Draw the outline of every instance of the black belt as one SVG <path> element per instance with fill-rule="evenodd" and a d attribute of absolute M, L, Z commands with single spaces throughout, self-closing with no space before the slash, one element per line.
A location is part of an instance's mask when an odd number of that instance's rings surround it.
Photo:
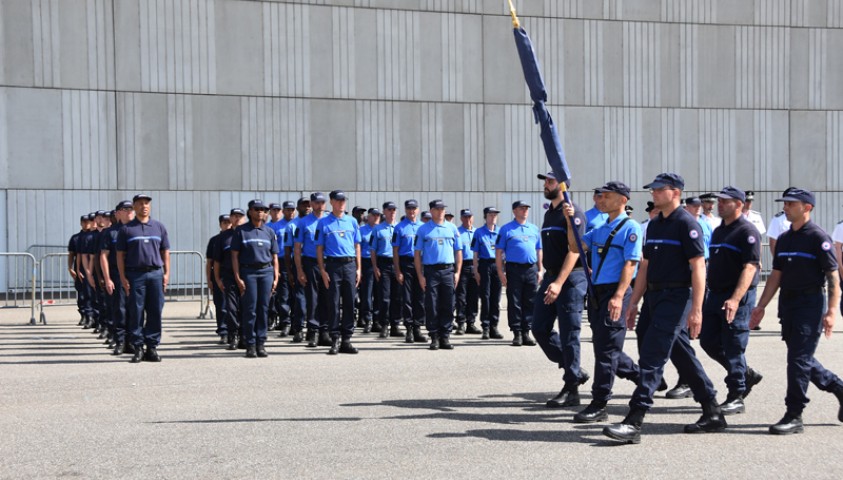
<path fill-rule="evenodd" d="M 780 294 L 781 298 L 793 298 L 801 296 L 808 295 L 820 294 L 824 292 L 824 288 L 820 286 L 801 289 L 781 289 Z"/>
<path fill-rule="evenodd" d="M 399 259 L 399 261 L 406 262 L 414 262 L 414 257 L 412 256 L 400 256 Z"/>
<path fill-rule="evenodd" d="M 602 284 L 593 286 L 595 293 L 600 294 L 608 292 L 613 292 L 617 291 L 618 283 L 611 283 L 609 284 Z"/>
<path fill-rule="evenodd" d="M 163 267 L 157 266 L 140 266 L 138 267 L 127 267 L 126 269 L 127 271 L 138 272 L 149 272 L 159 270 Z"/>
<path fill-rule="evenodd" d="M 432 264 L 424 265 L 425 268 L 430 268 L 434 270 L 443 270 L 454 267 L 453 266 L 453 264 L 450 264 L 443 263 L 439 264 Z"/>
<path fill-rule="evenodd" d="M 378 262 L 387 262 L 392 263 L 393 261 L 393 257 L 382 256 L 378 256 L 376 257 Z"/>
<path fill-rule="evenodd" d="M 492 258 L 479 258 L 479 263 L 482 264 L 495 263 L 496 259 Z"/>
<path fill-rule="evenodd" d="M 509 265 L 523 267 L 529 268 L 534 266 L 537 264 L 533 263 L 525 263 L 509 262 L 505 262 L 508 267 Z"/>
<path fill-rule="evenodd" d="M 346 264 L 354 262 L 356 259 L 356 257 L 327 257 L 323 260 L 327 263 L 342 264 Z"/>
<path fill-rule="evenodd" d="M 463 268 L 472 267 L 473 267 L 473 260 L 463 260 L 462 264 L 463 266 Z"/>
<path fill-rule="evenodd" d="M 669 289 L 688 288 L 692 287 L 690 282 L 667 282 L 663 283 L 648 283 L 648 291 L 657 291 Z"/>
<path fill-rule="evenodd" d="M 272 265 L 272 263 L 249 263 L 247 264 L 243 264 L 240 266 L 244 268 L 255 269 L 261 269 L 266 268 Z"/>

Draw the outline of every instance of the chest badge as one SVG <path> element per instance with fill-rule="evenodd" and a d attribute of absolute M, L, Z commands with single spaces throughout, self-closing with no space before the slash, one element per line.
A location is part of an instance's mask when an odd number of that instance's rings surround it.
<path fill-rule="evenodd" d="M 344 237 L 345 236 L 345 232 L 341 232 L 339 233 L 340 237 Z"/>

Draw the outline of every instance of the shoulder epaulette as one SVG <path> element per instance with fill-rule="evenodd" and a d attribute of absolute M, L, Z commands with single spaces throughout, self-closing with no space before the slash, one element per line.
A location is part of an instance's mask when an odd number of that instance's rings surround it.
<path fill-rule="evenodd" d="M 773 216 L 775 217 L 779 217 L 783 215 L 784 215 L 784 211 L 781 211 L 777 213 Z"/>

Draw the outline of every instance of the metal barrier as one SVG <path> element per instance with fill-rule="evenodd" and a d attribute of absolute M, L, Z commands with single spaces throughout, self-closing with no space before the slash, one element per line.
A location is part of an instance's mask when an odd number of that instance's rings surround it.
<path fill-rule="evenodd" d="M 39 259 L 39 295 L 40 321 L 46 325 L 46 315 L 43 308 L 50 306 L 71 305 L 76 303 L 77 293 L 74 285 L 75 281 L 69 274 L 67 265 L 68 259 L 68 253 L 47 253 Z"/>
<path fill-rule="evenodd" d="M 68 248 L 67 244 L 63 245 L 41 244 L 34 244 L 27 247 L 26 252 L 32 254 L 37 260 L 48 254 L 55 253 L 66 253 Z"/>
<path fill-rule="evenodd" d="M 38 262 L 32 254 L 21 252 L 0 253 L 0 272 L 4 272 L 0 281 L 0 290 L 3 294 L 4 308 L 11 308 L 26 307 L 27 300 L 31 312 L 30 325 L 35 325 L 36 282 Z"/>
<path fill-rule="evenodd" d="M 169 283 L 165 297 L 167 301 L 200 301 L 200 310 L 197 318 L 205 318 L 209 301 L 205 273 L 205 259 L 201 252 L 195 251 L 170 251 L 170 262 Z"/>

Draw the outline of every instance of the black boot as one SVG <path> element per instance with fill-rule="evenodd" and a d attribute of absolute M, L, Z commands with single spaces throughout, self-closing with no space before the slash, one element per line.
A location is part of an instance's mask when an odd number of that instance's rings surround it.
<path fill-rule="evenodd" d="M 245 357 L 246 358 L 257 358 L 257 354 L 256 347 L 255 345 L 248 345 L 246 350 Z"/>
<path fill-rule="evenodd" d="M 370 332 L 375 333 L 379 333 L 383 331 L 384 329 L 381 324 L 377 321 L 376 321 L 372 324 Z"/>
<path fill-rule="evenodd" d="M 330 348 L 328 352 L 329 355 L 337 355 L 339 352 L 340 344 L 340 340 L 339 338 L 336 338 L 332 339 Z"/>
<path fill-rule="evenodd" d="M 123 353 L 124 345 L 122 342 L 118 342 L 115 346 L 112 355 L 118 356 L 122 354 Z"/>
<path fill-rule="evenodd" d="M 455 335 L 464 335 L 465 333 L 465 323 L 463 322 L 458 322 L 456 330 L 454 332 Z"/>
<path fill-rule="evenodd" d="M 395 324 L 390 327 L 390 331 L 389 336 L 392 337 L 403 337 L 404 335 L 401 331 L 399 325 Z"/>
<path fill-rule="evenodd" d="M 603 429 L 603 434 L 608 437 L 623 442 L 633 444 L 637 444 L 641 441 L 640 437 L 641 429 L 646 411 L 642 409 L 632 408 L 624 420 L 619 425 L 608 426 Z"/>
<path fill-rule="evenodd" d="M 306 347 L 310 348 L 314 348 L 317 346 L 317 342 L 316 337 L 317 333 L 316 331 L 308 330 L 306 334 L 306 339 L 308 343 L 307 343 Z"/>
<path fill-rule="evenodd" d="M 404 327 L 406 328 L 405 337 L 405 343 L 411 344 L 414 343 L 413 340 L 413 329 L 411 326 L 407 325 Z"/>
<path fill-rule="evenodd" d="M 287 325 L 282 325 L 280 328 L 279 338 L 284 338 L 288 336 L 290 331 L 290 327 Z"/>
<path fill-rule="evenodd" d="M 389 337 L 390 333 L 390 328 L 384 326 L 378 330 L 379 332 L 378 338 L 381 339 L 385 339 Z"/>
<path fill-rule="evenodd" d="M 350 339 L 342 341 L 339 348 L 339 353 L 346 354 L 358 354 L 358 349 L 352 345 Z"/>
<path fill-rule="evenodd" d="M 94 327 L 94 321 L 92 317 L 90 316 L 85 316 L 85 321 L 82 328 L 85 329 L 90 329 L 93 325 Z"/>
<path fill-rule="evenodd" d="M 744 400 L 749 394 L 755 385 L 761 382 L 763 375 L 759 372 L 753 369 L 748 367 L 745 377 L 745 390 L 743 393 Z"/>
<path fill-rule="evenodd" d="M 298 331 L 296 331 L 293 335 L 293 337 L 291 341 L 293 343 L 302 343 L 303 339 L 303 337 L 302 332 Z"/>
<path fill-rule="evenodd" d="M 684 432 L 689 434 L 698 433 L 712 433 L 724 431 L 727 426 L 726 420 L 716 399 L 712 399 L 702 404 L 703 413 L 696 423 L 684 426 Z"/>
<path fill-rule="evenodd" d="M 493 339 L 502 339 L 504 338 L 502 334 L 501 334 L 496 326 L 492 326 L 490 329 L 490 337 Z"/>
<path fill-rule="evenodd" d="M 228 335 L 227 340 L 227 345 L 228 343 L 227 350 L 228 350 L 232 351 L 237 349 L 237 343 L 236 336 L 234 335 Z"/>
<path fill-rule="evenodd" d="M 412 331 L 413 339 L 415 343 L 424 343 L 428 341 L 428 338 L 424 335 L 422 333 L 420 329 L 420 326 L 416 325 L 412 327 Z"/>
<path fill-rule="evenodd" d="M 258 344 L 256 348 L 256 353 L 258 357 L 263 358 L 267 358 L 268 354 L 264 345 L 262 344 Z"/>
<path fill-rule="evenodd" d="M 429 349 L 434 351 L 439 349 L 438 335 L 436 334 L 431 334 L 430 339 L 430 344 Z"/>
<path fill-rule="evenodd" d="M 788 412 L 784 416 L 778 423 L 769 427 L 769 433 L 776 435 L 786 435 L 798 433 L 803 433 L 804 428 L 801 415 L 792 414 Z"/>
<path fill-rule="evenodd" d="M 546 408 L 562 408 L 566 407 L 579 406 L 581 403 L 578 391 L 578 385 L 574 385 L 566 384 L 556 396 L 546 402 Z"/>
<path fill-rule="evenodd" d="M 673 388 L 666 392 L 665 396 L 669 399 L 682 399 L 691 397 L 693 394 L 690 388 L 687 384 L 677 383 Z"/>
<path fill-rule="evenodd" d="M 838 412 L 838 421 L 843 422 L 843 385 L 839 385 L 833 392 L 833 393 L 837 398 L 840 405 Z"/>
<path fill-rule="evenodd" d="M 465 332 L 467 334 L 481 334 L 481 330 L 476 327 L 473 322 L 469 322 L 467 325 Z"/>
<path fill-rule="evenodd" d="M 585 409 L 575 415 L 573 418 L 574 423 L 594 423 L 606 420 L 608 419 L 608 415 L 605 402 L 592 401 Z"/>
<path fill-rule="evenodd" d="M 454 346 L 450 343 L 449 339 L 450 338 L 446 336 L 442 336 L 440 337 L 439 338 L 439 345 L 440 349 L 447 350 L 453 350 Z"/>
<path fill-rule="evenodd" d="M 514 334 L 513 340 L 511 344 L 511 346 L 519 347 L 522 346 L 522 335 L 520 331 L 515 331 Z"/>
<path fill-rule="evenodd" d="M 80 320 L 77 325 L 78 326 L 80 326 L 84 325 L 85 321 L 85 316 L 80 314 Z"/>
<path fill-rule="evenodd" d="M 372 323 L 371 320 L 367 320 L 364 324 L 362 333 L 366 334 L 371 332 L 372 327 Z"/>
<path fill-rule="evenodd" d="M 160 362 L 161 360 L 156 348 L 152 347 L 147 347 L 146 352 L 144 356 L 144 360 L 150 362 Z"/>
<path fill-rule="evenodd" d="M 142 346 L 138 346 L 134 348 L 134 353 L 132 358 L 129 363 L 140 363 L 143 359 L 144 354 Z"/>
<path fill-rule="evenodd" d="M 327 331 L 320 331 L 319 333 L 319 337 L 317 345 L 320 346 L 329 346 L 329 347 L 333 345 L 333 342 L 330 336 Z"/>
<path fill-rule="evenodd" d="M 522 333 L 522 342 L 524 346 L 535 346 L 536 344 L 535 340 L 532 338 L 529 331 L 526 331 Z"/>
<path fill-rule="evenodd" d="M 238 337 L 237 345 L 237 349 L 245 349 L 248 347 L 247 346 L 244 339 L 242 337 Z"/>
<path fill-rule="evenodd" d="M 220 335 L 218 344 L 221 345 L 227 345 L 227 336 L 225 335 Z"/>
<path fill-rule="evenodd" d="M 745 406 L 743 398 L 740 394 L 729 394 L 724 402 L 720 406 L 723 415 L 730 415 L 744 413 L 745 411 Z"/>
<path fill-rule="evenodd" d="M 482 332 L 481 340 L 486 340 L 490 339 L 490 329 L 487 327 L 483 327 Z"/>

